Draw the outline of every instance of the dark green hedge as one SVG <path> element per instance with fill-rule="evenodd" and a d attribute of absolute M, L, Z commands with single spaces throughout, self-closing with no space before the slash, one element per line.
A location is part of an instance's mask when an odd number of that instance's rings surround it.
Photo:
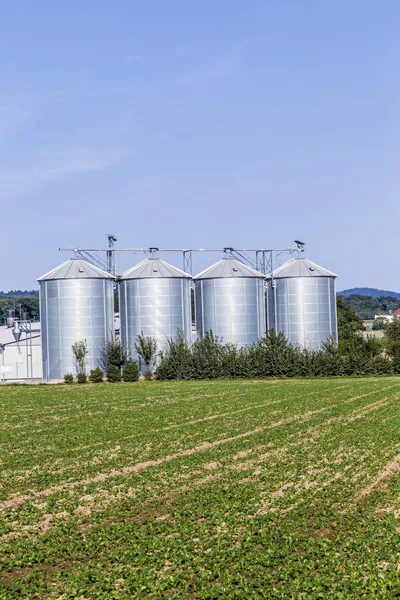
<path fill-rule="evenodd" d="M 360 339 L 359 343 L 349 345 L 344 349 L 337 349 L 333 343 L 327 344 L 322 350 L 316 351 L 304 350 L 290 345 L 282 335 L 270 330 L 266 337 L 250 348 L 239 348 L 231 344 L 224 344 L 210 332 L 202 339 L 198 339 L 191 345 L 186 342 L 181 334 L 175 341 L 169 340 L 168 349 L 162 356 L 155 372 L 156 377 L 161 380 L 184 379 L 292 377 L 339 376 L 350 375 L 391 374 L 396 372 L 394 360 L 382 354 L 382 347 L 378 344 Z"/>

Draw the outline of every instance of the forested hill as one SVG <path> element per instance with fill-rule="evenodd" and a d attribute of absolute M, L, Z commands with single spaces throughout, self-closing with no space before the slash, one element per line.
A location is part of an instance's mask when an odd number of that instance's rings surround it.
<path fill-rule="evenodd" d="M 364 296 L 376 298 L 383 297 L 390 297 L 400 299 L 400 293 L 394 291 L 384 290 L 373 288 L 364 287 L 362 288 L 353 288 L 344 290 L 337 293 L 338 296 L 342 296 L 346 297 L 355 295 L 359 295 Z"/>
<path fill-rule="evenodd" d="M 3 292 L 5 291 L 0 291 L 0 298 L 21 297 L 38 297 L 39 295 L 39 291 L 37 290 L 9 290 L 11 291 Z"/>
<path fill-rule="evenodd" d="M 365 295 L 354 294 L 344 297 L 344 302 L 353 308 L 359 317 L 364 320 L 373 319 L 376 314 L 384 314 L 390 311 L 392 311 L 400 307 L 400 299 L 392 296 L 386 296 L 374 297 Z"/>

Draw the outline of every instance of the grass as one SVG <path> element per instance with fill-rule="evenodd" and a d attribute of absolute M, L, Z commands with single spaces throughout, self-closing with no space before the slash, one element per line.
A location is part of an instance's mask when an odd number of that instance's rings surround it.
<path fill-rule="evenodd" d="M 1 441 L 0 531 L 2 537 L 0 598 L 116 599 L 123 598 L 400 598 L 400 378 L 263 381 L 159 382 L 76 386 L 0 387 Z"/>

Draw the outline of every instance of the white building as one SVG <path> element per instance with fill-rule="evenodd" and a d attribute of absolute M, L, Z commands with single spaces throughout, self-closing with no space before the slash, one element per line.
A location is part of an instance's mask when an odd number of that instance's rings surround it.
<path fill-rule="evenodd" d="M 15 381 L 31 379 L 32 374 L 34 379 L 42 379 L 41 335 L 40 332 L 40 322 L 32 323 L 31 338 L 31 344 L 26 333 L 22 332 L 20 340 L 18 345 L 14 337 L 12 327 L 0 326 L 0 381 Z"/>
<path fill-rule="evenodd" d="M 386 321 L 389 322 L 393 321 L 393 314 L 383 314 L 379 315 L 376 315 L 374 316 L 374 320 L 379 320 L 381 319 Z"/>

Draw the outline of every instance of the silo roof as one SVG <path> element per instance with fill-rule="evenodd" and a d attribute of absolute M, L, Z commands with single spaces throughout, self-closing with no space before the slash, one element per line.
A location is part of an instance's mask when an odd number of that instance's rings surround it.
<path fill-rule="evenodd" d="M 148 258 L 127 270 L 121 275 L 121 280 L 157 278 L 186 278 L 191 279 L 192 276 L 174 266 L 159 258 Z"/>
<path fill-rule="evenodd" d="M 305 258 L 299 258 L 295 257 L 286 262 L 273 271 L 273 279 L 282 278 L 314 277 L 337 277 L 337 275 L 332 272 Z M 266 277 L 271 278 L 271 273 Z"/>
<path fill-rule="evenodd" d="M 53 269 L 39 278 L 38 279 L 39 282 L 49 280 L 83 279 L 114 279 L 114 276 L 81 258 L 72 258 Z"/>
<path fill-rule="evenodd" d="M 227 257 L 218 261 L 218 262 L 207 268 L 194 277 L 195 280 L 205 279 L 228 278 L 264 278 L 264 275 L 241 262 L 231 257 Z"/>

